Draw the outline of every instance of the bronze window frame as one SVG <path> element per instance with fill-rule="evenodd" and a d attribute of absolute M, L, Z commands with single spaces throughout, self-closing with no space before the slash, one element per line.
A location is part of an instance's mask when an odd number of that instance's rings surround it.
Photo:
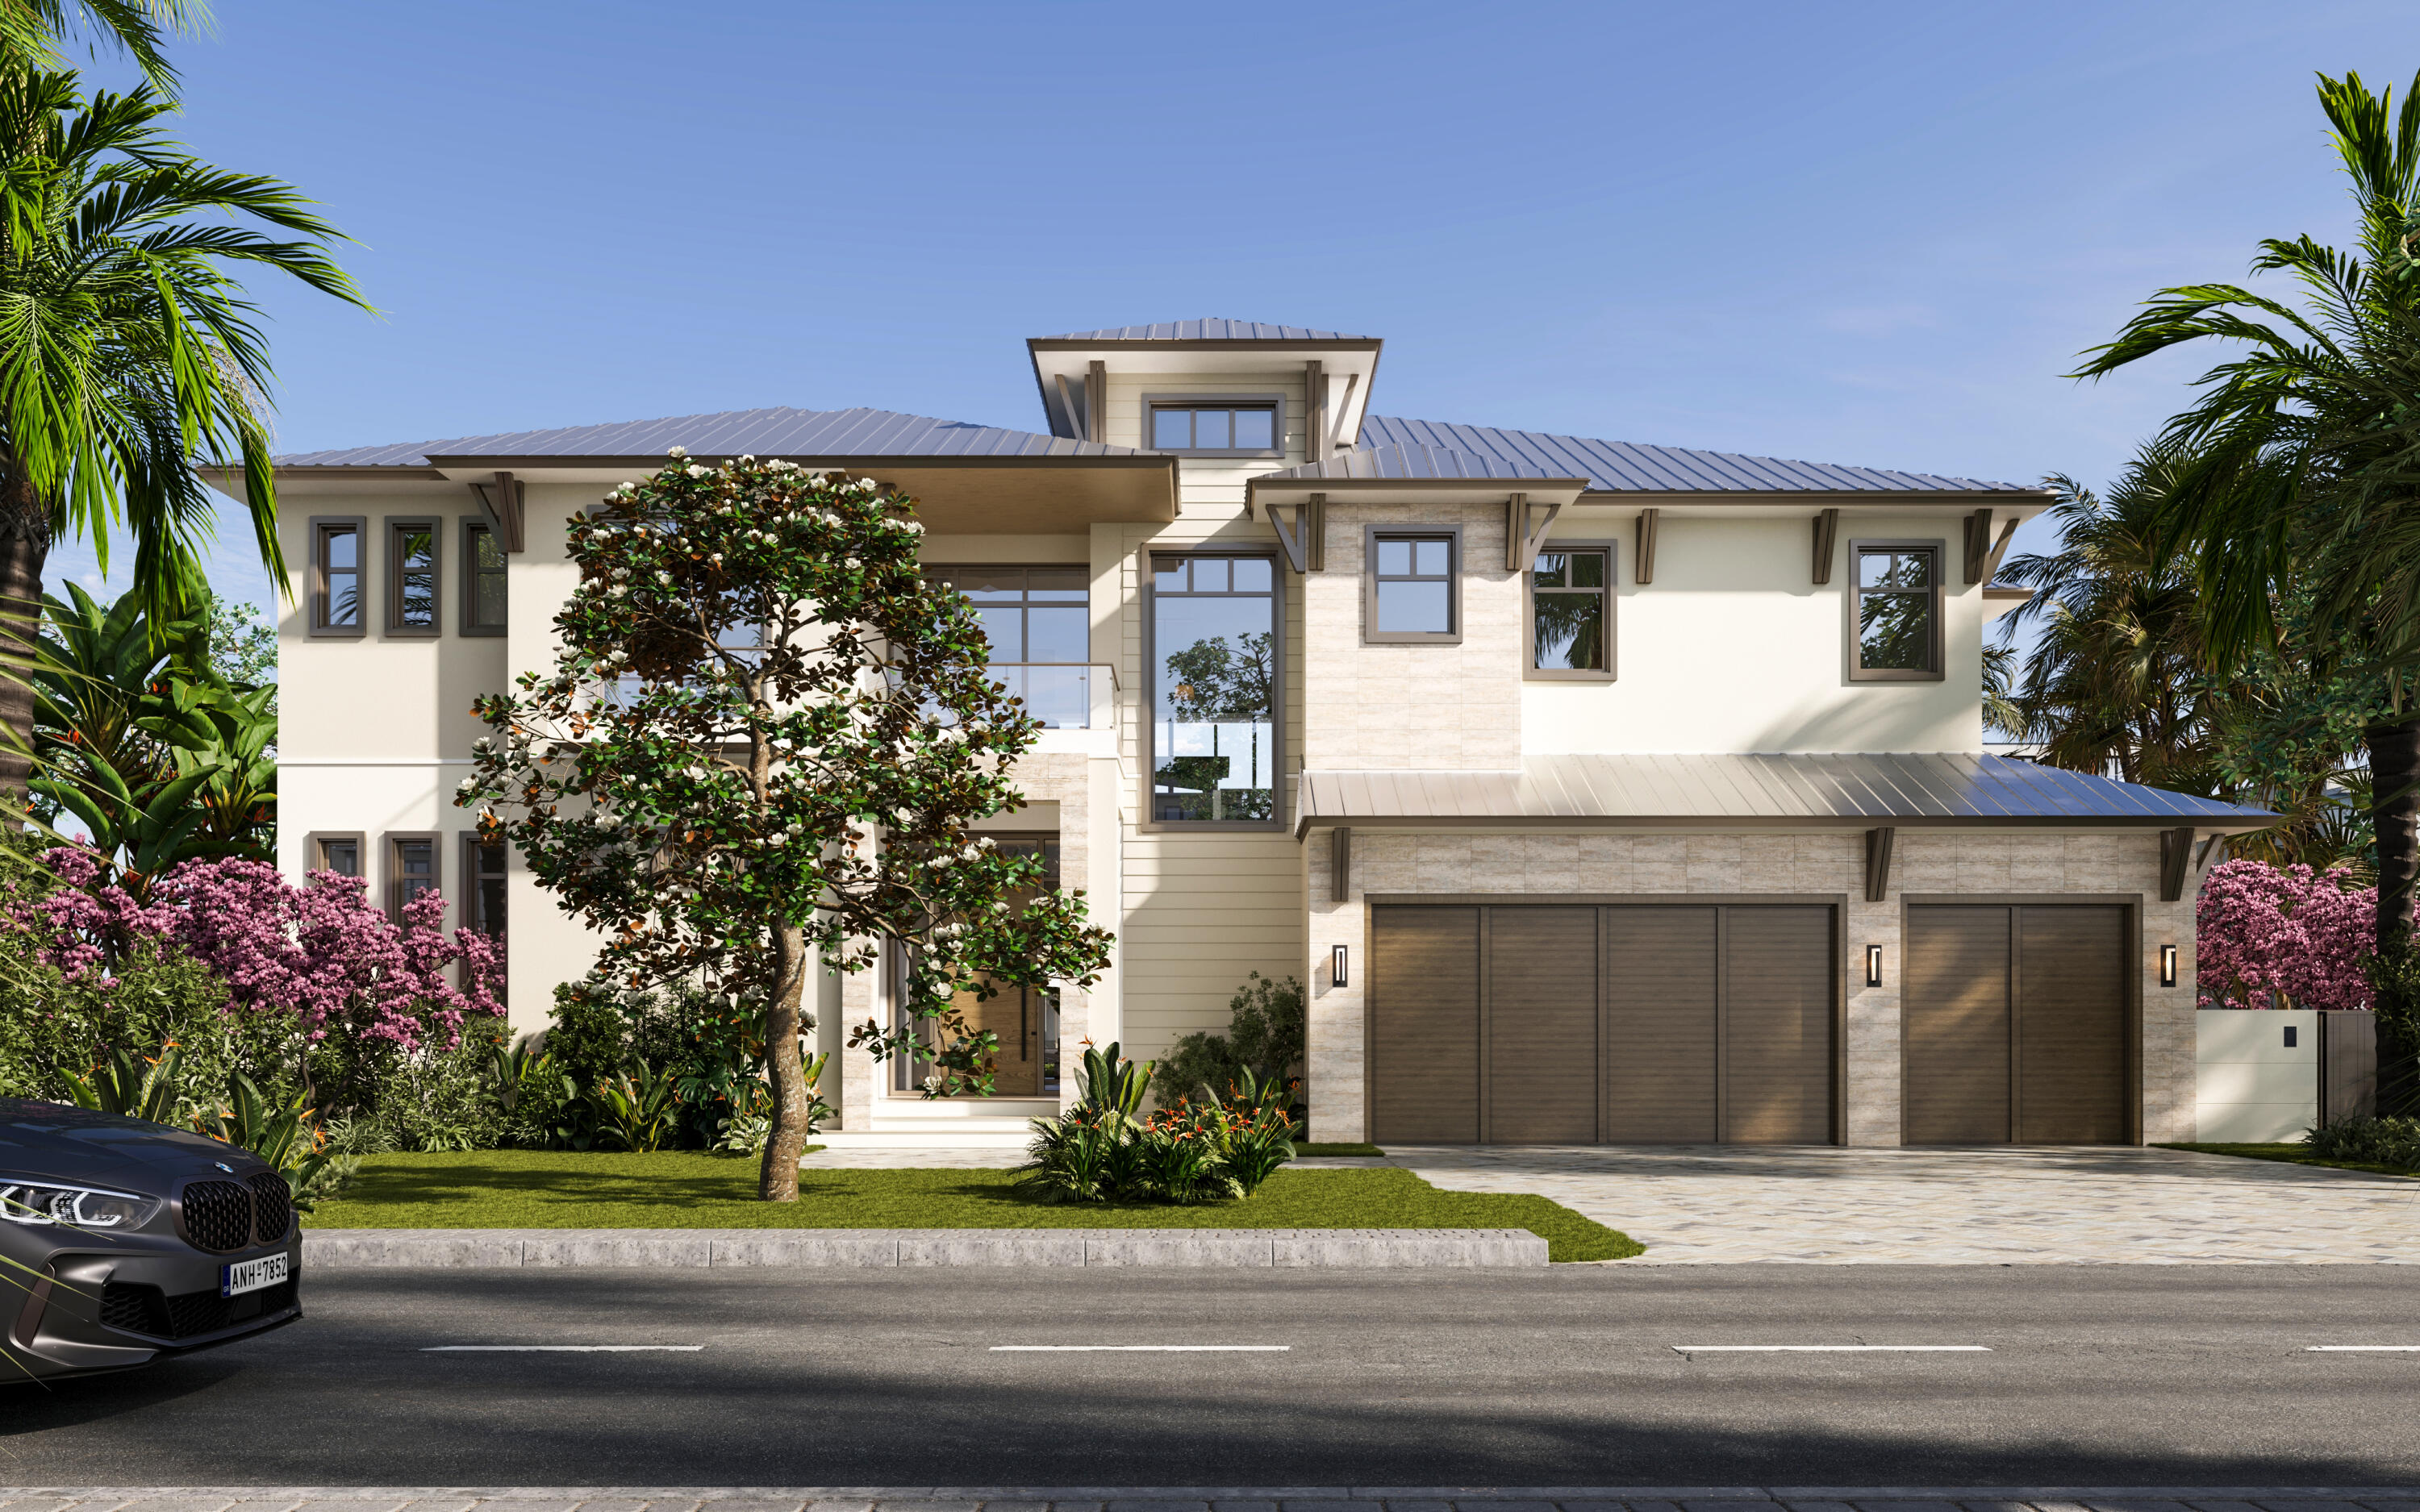
<path fill-rule="evenodd" d="M 1246 459 L 1282 458 L 1285 455 L 1288 395 L 1280 393 L 1145 393 L 1142 398 L 1140 450 L 1156 455 L 1183 457 Z M 1272 412 L 1272 446 L 1265 448 L 1162 448 L 1154 444 L 1156 413 L 1163 409 L 1264 409 Z"/>
<path fill-rule="evenodd" d="M 430 868 L 427 890 L 444 898 L 444 835 L 439 831 L 388 831 L 380 835 L 383 887 L 380 902 L 383 912 L 395 922 L 401 923 L 408 900 L 402 897 L 403 886 L 408 879 L 402 872 L 401 845 L 413 842 L 428 843 Z"/>
<path fill-rule="evenodd" d="M 1575 596 L 1594 591 L 1603 600 L 1604 669 L 1598 670 L 1575 669 L 1539 669 L 1535 664 L 1536 596 L 1534 567 L 1523 573 L 1524 616 L 1523 681 L 1607 684 L 1618 680 L 1617 595 L 1620 543 L 1612 540 L 1550 538 L 1541 545 L 1538 555 L 1600 552 L 1607 563 L 1603 585 L 1599 590 L 1575 589 L 1547 590 L 1551 594 Z"/>
<path fill-rule="evenodd" d="M 498 554 L 504 555 L 501 537 L 483 515 L 459 517 L 459 540 L 461 554 L 458 634 L 467 638 L 501 638 L 508 635 L 509 578 L 507 565 L 489 572 L 480 567 L 476 538 L 483 533 L 497 544 Z M 506 582 L 507 619 L 504 622 L 491 625 L 477 620 L 480 579 L 491 575 Z"/>
<path fill-rule="evenodd" d="M 500 840 L 490 842 L 483 840 L 476 830 L 459 832 L 461 893 L 458 916 L 462 927 L 480 931 L 500 941 L 504 939 L 509 920 L 509 903 L 507 898 L 504 918 L 489 920 L 481 885 L 489 878 L 481 864 L 484 850 L 491 843 L 504 854 L 504 871 L 497 875 L 504 880 L 509 877 L 510 842 Z"/>
<path fill-rule="evenodd" d="M 442 635 L 442 520 L 434 516 L 391 516 L 382 517 L 381 540 L 384 557 L 382 578 L 385 598 L 384 632 L 389 638 L 435 639 Z M 426 532 L 429 540 L 430 621 L 426 626 L 404 624 L 404 560 L 397 542 L 405 532 Z"/>
<path fill-rule="evenodd" d="M 1370 524 L 1364 526 L 1362 578 L 1362 645 L 1372 646 L 1459 645 L 1464 639 L 1462 581 L 1464 562 L 1462 525 Z M 1448 544 L 1447 599 L 1450 629 L 1444 632 L 1381 632 L 1377 627 L 1380 577 L 1376 561 L 1380 543 L 1392 540 L 1441 540 Z M 1398 578 L 1392 580 L 1428 580 Z"/>
<path fill-rule="evenodd" d="M 319 517 L 308 518 L 307 596 L 307 634 L 310 638 L 364 639 L 367 634 L 370 571 L 370 539 L 367 517 Z M 355 580 L 354 617 L 349 625 L 330 623 L 330 575 L 327 543 L 331 535 L 349 532 L 356 541 L 356 565 L 349 570 Z"/>
<path fill-rule="evenodd" d="M 1292 654 L 1287 635 L 1287 572 L 1283 556 L 1271 548 L 1204 543 L 1195 546 L 1145 547 L 1140 554 L 1142 672 L 1140 713 L 1144 724 L 1140 745 L 1143 759 L 1140 778 L 1142 818 L 1137 832 L 1164 834 L 1283 831 L 1289 827 L 1286 752 L 1289 731 L 1286 717 Z M 1273 801 L 1270 820 L 1159 820 L 1153 806 L 1156 756 L 1157 683 L 1160 674 L 1156 643 L 1156 597 L 1155 560 L 1160 557 L 1249 559 L 1268 562 L 1271 571 L 1271 626 L 1275 696 L 1271 711 Z"/>
<path fill-rule="evenodd" d="M 1936 683 L 1946 680 L 1944 647 L 1946 539 L 1854 539 L 1849 543 L 1844 593 L 1846 637 L 1844 652 L 1848 683 Z M 1860 560 L 1863 553 L 1919 553 L 1930 555 L 1927 651 L 1928 666 L 1925 670 L 1869 668 L 1862 666 L 1861 609 L 1866 591 L 1861 582 Z M 1872 590 L 1876 592 L 1912 593 L 1916 590 Z"/>
<path fill-rule="evenodd" d="M 362 870 L 350 874 L 362 877 L 366 887 L 370 880 L 367 874 L 368 854 L 366 832 L 311 831 L 304 836 L 305 857 L 304 871 L 334 871 L 327 862 L 326 847 L 331 843 L 351 843 L 354 847 L 355 865 Z"/>

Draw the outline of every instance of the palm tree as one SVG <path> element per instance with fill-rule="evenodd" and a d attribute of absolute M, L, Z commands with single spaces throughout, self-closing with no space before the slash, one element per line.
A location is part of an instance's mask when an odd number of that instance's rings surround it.
<path fill-rule="evenodd" d="M 2249 348 L 2196 379 L 2199 398 L 2168 425 L 2163 442 L 2191 458 L 2169 482 L 2163 539 L 2191 551 L 2209 660 L 2222 670 L 2278 651 L 2288 607 L 2308 606 L 2297 638 L 2332 648 L 2334 686 L 2357 685 L 2362 744 L 2367 754 L 2379 878 L 2380 949 L 2397 957 L 2410 936 L 2415 872 L 2420 865 L 2420 264 L 2413 255 L 2420 230 L 2420 77 L 2397 113 L 2391 90 L 2376 95 L 2351 73 L 2320 78 L 2318 92 L 2359 212 L 2361 252 L 2350 255 L 2304 237 L 2262 241 L 2253 270 L 2284 273 L 2303 290 L 2304 308 L 2221 283 L 2162 289 L 2111 343 L 2094 349 L 2078 376 L 2098 378 L 2159 351 L 2208 338 Z"/>
<path fill-rule="evenodd" d="M 168 32 L 190 36 L 211 27 L 210 11 L 201 0 L 0 0 L 0 69 L 10 73 L 60 66 L 60 39 L 72 31 L 87 31 L 131 56 L 152 87 L 173 97 L 177 75 L 160 49 Z"/>
<path fill-rule="evenodd" d="M 232 268 L 261 266 L 367 309 L 366 301 L 327 253 L 339 235 L 289 184 L 213 168 L 184 152 L 156 124 L 173 107 L 150 88 L 85 98 L 71 73 L 0 72 L 0 656 L 24 656 L 34 645 L 43 568 L 53 541 L 64 533 L 88 536 L 105 570 L 113 533 L 122 530 L 135 548 L 132 583 L 155 625 L 193 617 L 208 594 L 198 555 L 216 511 L 195 467 L 241 468 L 257 548 L 271 575 L 283 580 L 264 395 L 271 377 L 265 345 Z M 0 728 L 18 748 L 0 751 L 0 791 L 23 791 L 30 749 L 32 689 L 16 678 L 0 680 Z"/>

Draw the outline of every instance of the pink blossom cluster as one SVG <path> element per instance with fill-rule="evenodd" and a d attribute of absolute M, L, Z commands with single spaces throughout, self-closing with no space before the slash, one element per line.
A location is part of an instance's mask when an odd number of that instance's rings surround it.
<path fill-rule="evenodd" d="M 2317 872 L 2305 864 L 2280 869 L 2257 861 L 2236 858 L 2212 869 L 2202 888 L 2196 910 L 2196 971 L 2202 1007 L 2368 1009 L 2371 988 L 2365 963 L 2375 951 L 2376 888 L 2349 888 L 2342 872 Z"/>
<path fill-rule="evenodd" d="M 62 848 L 48 852 L 46 863 L 68 886 L 12 911 L 19 924 L 45 926 L 50 937 L 45 958 L 72 978 L 93 971 L 134 944 L 170 944 L 213 971 L 227 987 L 230 1010 L 290 1013 L 315 1041 L 334 1031 L 411 1050 L 425 1042 L 458 1043 L 465 1018 L 504 1014 L 495 994 L 502 981 L 501 950 L 489 935 L 463 929 L 447 937 L 441 927 L 444 900 L 431 892 L 406 905 L 400 924 L 365 903 L 364 880 L 318 871 L 295 888 L 270 864 L 240 859 L 184 862 L 160 878 L 147 907 L 101 878 L 101 867 L 89 851 Z"/>

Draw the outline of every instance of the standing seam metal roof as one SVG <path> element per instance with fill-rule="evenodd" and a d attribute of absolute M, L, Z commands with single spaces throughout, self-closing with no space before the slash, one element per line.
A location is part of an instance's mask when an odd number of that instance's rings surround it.
<path fill-rule="evenodd" d="M 379 446 L 291 455 L 276 458 L 278 466 L 427 465 L 430 456 L 633 456 L 660 455 L 675 444 L 705 456 L 744 455 L 891 457 L 997 456 L 1134 456 L 1149 455 L 1130 448 L 863 408 L 829 411 L 771 408 L 609 424 L 456 438 L 409 445 Z"/>
<path fill-rule="evenodd" d="M 1518 771 L 1315 770 L 1301 774 L 1298 807 L 1303 824 L 1370 819 L 1532 822 L 1905 820 L 1959 823 L 2203 825 L 2242 830 L 2264 827 L 2277 817 L 2259 810 L 1997 756 L 1959 753 L 1669 754 L 1528 756 Z"/>
<path fill-rule="evenodd" d="M 1326 342 L 1332 341 L 1374 341 L 1378 338 L 1312 329 L 1206 316 L 1199 319 L 1110 328 L 1034 338 L 1046 341 L 1095 341 L 1106 342 L 1238 340 Z"/>
<path fill-rule="evenodd" d="M 1497 455 L 1487 455 L 1417 443 L 1356 449 L 1258 477 L 1252 481 L 1274 479 L 1566 479 L 1584 475 L 1576 472 L 1555 472 L 1538 463 Z"/>
<path fill-rule="evenodd" d="M 1420 445 L 1538 465 L 1552 476 L 1587 476 L 1593 489 L 1611 491 L 1763 492 L 1770 491 L 1881 491 L 2038 492 L 2030 486 L 1700 450 L 1641 445 L 1564 435 L 1371 415 L 1363 421 L 1360 439 L 1363 448 Z"/>

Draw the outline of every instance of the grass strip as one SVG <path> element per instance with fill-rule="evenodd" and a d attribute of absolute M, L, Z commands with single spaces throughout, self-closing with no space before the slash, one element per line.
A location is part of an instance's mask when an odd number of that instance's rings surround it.
<path fill-rule="evenodd" d="M 1366 1143 L 1330 1143 L 1298 1142 L 1295 1146 L 1296 1156 L 1308 1158 L 1327 1157 L 1383 1157 L 1386 1152 L 1377 1145 Z"/>
<path fill-rule="evenodd" d="M 754 1162 L 698 1153 L 480 1151 L 369 1156 L 350 1187 L 303 1220 L 313 1228 L 1525 1228 L 1547 1240 L 1554 1262 L 1625 1258 L 1644 1252 L 1635 1241 L 1541 1196 L 1448 1192 L 1393 1167 L 1279 1171 L 1250 1198 L 1187 1207 L 1143 1203 L 1045 1205 L 1017 1192 L 1011 1172 L 995 1169 L 801 1169 L 797 1204 L 756 1202 Z"/>
<path fill-rule="evenodd" d="M 2402 1167 L 2381 1164 L 2352 1162 L 2325 1159 L 2311 1154 L 2304 1144 L 2297 1143 L 2163 1143 L 2158 1148 L 2348 1170 L 2399 1177 L 2412 1177 L 2420 1173 Z"/>

